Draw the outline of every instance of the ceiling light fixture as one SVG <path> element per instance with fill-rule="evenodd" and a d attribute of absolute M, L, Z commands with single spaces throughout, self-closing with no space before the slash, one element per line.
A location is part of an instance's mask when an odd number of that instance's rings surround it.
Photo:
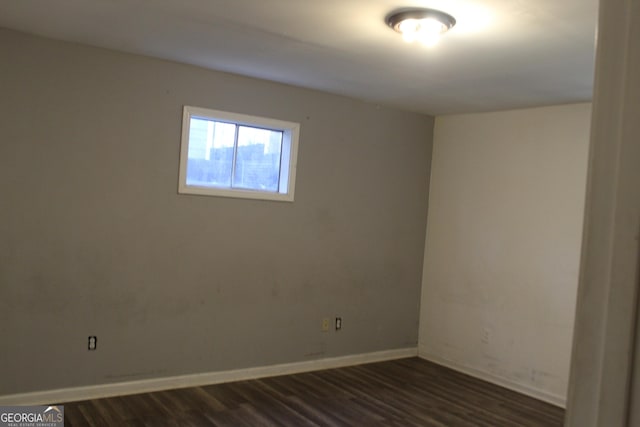
<path fill-rule="evenodd" d="M 392 12 L 386 19 L 386 23 L 394 30 L 403 35 L 404 41 L 411 42 L 417 40 L 428 46 L 436 44 L 440 36 L 453 27 L 456 23 L 455 18 L 448 14 L 434 9 L 416 8 L 410 9 L 402 9 Z"/>

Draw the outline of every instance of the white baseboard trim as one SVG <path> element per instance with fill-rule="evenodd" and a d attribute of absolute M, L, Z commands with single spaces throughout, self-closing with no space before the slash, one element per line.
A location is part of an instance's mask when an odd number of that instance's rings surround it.
<path fill-rule="evenodd" d="M 198 386 L 290 374 L 350 366 L 417 356 L 418 352 L 417 348 L 406 348 L 353 355 L 274 365 L 188 375 L 87 386 L 33 392 L 0 396 L 0 406 L 19 405 L 41 405 L 68 402 L 158 391 L 172 389 Z"/>
<path fill-rule="evenodd" d="M 517 392 L 546 402 L 562 408 L 566 408 L 566 397 L 562 396 L 503 378 L 490 373 L 456 363 L 431 354 L 421 349 L 418 356 L 421 358 L 471 376 L 503 387 Z"/>

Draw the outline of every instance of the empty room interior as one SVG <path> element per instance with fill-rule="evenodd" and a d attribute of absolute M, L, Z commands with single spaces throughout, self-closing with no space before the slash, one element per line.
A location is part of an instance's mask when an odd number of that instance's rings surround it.
<path fill-rule="evenodd" d="M 632 0 L 616 0 L 606 7 L 595 0 L 57 0 L 0 1 L 0 405 L 65 405 L 68 425 L 114 425 L 99 400 L 194 388 L 225 409 L 216 384 L 242 394 L 233 383 L 279 392 L 279 411 L 301 426 L 306 393 L 293 398 L 283 391 L 287 375 L 295 383 L 332 384 L 307 425 L 492 425 L 478 417 L 525 399 L 539 405 L 538 418 L 508 419 L 500 425 L 632 425 L 640 417 L 633 376 L 638 220 L 630 162 L 639 158 L 629 142 L 638 135 L 638 54 L 622 42 L 619 49 L 604 49 L 618 40 L 633 40 L 640 26 L 640 6 Z M 350 422 L 349 402 L 374 402 L 382 397 L 359 396 L 360 373 L 372 382 L 406 373 L 416 396 L 399 399 L 419 406 L 431 393 L 440 400 L 405 420 L 391 406 Z M 435 391 L 441 375 L 452 375 L 451 384 L 473 381 L 468 387 L 490 387 L 472 398 L 455 397 L 451 407 Z M 253 394 L 243 395 L 243 403 L 224 416 L 237 417 L 244 412 L 248 425 L 279 425 L 266 406 L 249 407 Z M 623 129 L 614 135 L 623 147 L 610 156 L 591 145 L 605 140 L 606 124 Z M 596 293 L 588 279 L 602 273 L 595 258 L 618 265 Z M 181 425 L 225 425 L 203 411 Z M 394 386 L 361 387 L 372 393 L 393 394 Z M 584 241 L 605 228 L 611 239 Z M 477 395 L 493 395 L 498 400 L 485 406 Z M 353 381 L 344 387 L 336 382 L 340 372 Z M 342 415 L 328 406 L 341 396 Z M 597 166 L 598 161 L 615 163 L 616 169 Z M 455 399 L 476 402 L 461 409 Z M 546 411 L 557 411 L 556 421 L 544 417 Z M 622 416 L 629 424 L 606 423 Z"/>

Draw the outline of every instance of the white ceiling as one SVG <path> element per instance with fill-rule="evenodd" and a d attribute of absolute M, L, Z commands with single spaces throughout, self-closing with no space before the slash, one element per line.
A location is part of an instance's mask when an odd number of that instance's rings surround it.
<path fill-rule="evenodd" d="M 595 34 L 598 0 L 215 0 L 0 0 L 0 26 L 59 39 L 152 56 L 349 96 L 381 104 L 436 115 L 566 103 L 590 100 L 592 91 Z M 385 16 L 394 9 L 413 6 L 435 8 L 453 15 L 458 24 L 432 48 L 406 43 L 384 23 Z"/>

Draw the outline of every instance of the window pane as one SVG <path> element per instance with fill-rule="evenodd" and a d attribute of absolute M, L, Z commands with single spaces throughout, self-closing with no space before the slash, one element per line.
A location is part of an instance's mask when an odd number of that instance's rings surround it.
<path fill-rule="evenodd" d="M 240 126 L 238 132 L 238 143 L 236 163 L 233 187 L 262 191 L 278 192 L 279 188 L 280 164 L 283 132 L 244 126 Z"/>
<path fill-rule="evenodd" d="M 184 106 L 183 112 L 178 193 L 187 194 L 293 202 L 294 195 L 298 141 L 300 124 L 280 120 L 190 106 Z"/>
<path fill-rule="evenodd" d="M 232 124 L 196 118 L 191 118 L 190 123 L 187 169 L 186 177 L 187 185 L 214 187 L 231 187 L 231 181 L 234 143 L 236 125 Z"/>

